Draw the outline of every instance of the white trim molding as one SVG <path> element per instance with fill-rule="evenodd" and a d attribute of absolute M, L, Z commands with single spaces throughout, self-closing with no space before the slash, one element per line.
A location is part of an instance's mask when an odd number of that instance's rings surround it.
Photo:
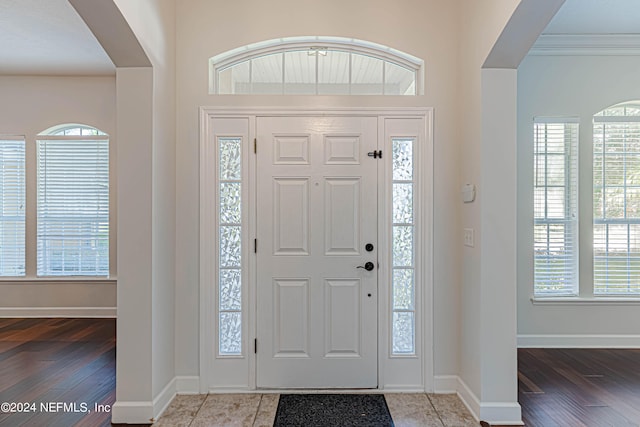
<path fill-rule="evenodd" d="M 488 421 L 492 426 L 505 425 L 515 426 L 516 425 L 525 425 L 521 420 L 521 406 L 516 402 L 482 402 L 460 377 L 455 375 L 444 375 L 435 377 L 434 382 L 436 386 L 435 393 L 440 394 L 457 394 L 458 396 L 474 417 L 476 421 Z"/>
<path fill-rule="evenodd" d="M 416 355 L 409 357 L 390 357 L 389 344 L 389 315 L 382 312 L 388 308 L 388 292 L 380 290 L 381 302 L 378 314 L 378 391 L 429 392 L 434 389 L 433 364 L 433 250 L 432 246 L 433 224 L 433 109 L 424 107 L 368 108 L 305 107 L 294 110 L 274 107 L 256 108 L 200 107 L 200 114 L 200 273 L 200 346 L 199 377 L 186 377 L 188 392 L 197 390 L 202 393 L 256 392 L 256 360 L 252 348 L 257 326 L 255 317 L 257 280 L 254 254 L 247 254 L 248 287 L 243 308 L 247 312 L 243 322 L 247 324 L 247 329 L 243 329 L 243 347 L 246 351 L 241 358 L 228 358 L 214 357 L 212 350 L 216 341 L 214 291 L 212 285 L 217 277 L 210 259 L 216 259 L 216 246 L 212 239 L 206 239 L 202 236 L 214 236 L 215 206 L 214 188 L 216 184 L 215 161 L 215 151 L 211 143 L 228 121 L 246 120 L 248 127 L 244 132 L 250 142 L 254 137 L 257 117 L 318 116 L 378 117 L 378 138 L 385 138 L 385 125 L 394 120 L 400 123 L 416 121 L 415 127 L 410 129 L 423 146 L 419 151 L 421 171 L 419 175 L 422 204 L 420 236 L 416 239 L 422 242 L 420 260 L 416 260 L 416 267 L 423 271 L 421 291 L 418 295 L 416 304 L 421 312 L 418 321 L 419 338 L 416 342 Z M 247 200 L 255 204 L 255 157 L 249 156 L 248 165 L 245 169 L 248 181 Z M 251 217 L 245 220 L 249 236 L 255 236 L 255 208 Z M 407 136 L 397 126 L 392 136 Z M 384 178 L 379 173 L 378 182 Z M 383 204 L 383 208 L 388 210 L 388 206 Z"/>
<path fill-rule="evenodd" d="M 176 376 L 176 394 L 183 395 L 189 395 L 200 394 L 200 376 Z"/>
<path fill-rule="evenodd" d="M 162 414 L 173 400 L 176 395 L 177 377 L 174 377 L 152 401 L 116 401 L 112 407 L 112 417 L 111 422 L 114 424 L 147 424 L 155 422 Z"/>
<path fill-rule="evenodd" d="M 640 35 L 634 34 L 542 34 L 531 48 L 528 54 L 539 56 L 548 55 L 552 56 L 577 55 L 608 55 L 633 56 L 640 55 Z"/>
<path fill-rule="evenodd" d="M 574 334 L 568 335 L 550 334 L 546 335 L 526 334 L 519 334 L 517 338 L 518 342 L 518 348 L 640 348 L 640 335 L 612 335 L 614 334 L 600 335 Z"/>
<path fill-rule="evenodd" d="M 147 424 L 152 423 L 154 419 L 153 414 L 153 402 L 149 401 L 129 401 L 125 402 L 117 401 L 112 405 L 111 418 L 111 422 L 114 424 L 123 424 L 127 423 L 138 424 Z"/>
<path fill-rule="evenodd" d="M 630 298 L 608 297 L 592 298 L 570 297 L 551 297 L 547 298 L 543 297 L 532 297 L 530 300 L 533 305 L 564 306 L 576 306 L 580 305 L 585 306 L 605 306 L 609 305 L 613 306 L 630 305 L 640 305 L 640 298 Z"/>
<path fill-rule="evenodd" d="M 117 307 L 0 307 L 0 318 L 117 318 Z"/>

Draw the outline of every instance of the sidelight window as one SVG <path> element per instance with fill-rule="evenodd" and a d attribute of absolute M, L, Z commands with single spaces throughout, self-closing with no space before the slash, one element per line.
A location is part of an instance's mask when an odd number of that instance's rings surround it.
<path fill-rule="evenodd" d="M 415 140 L 406 138 L 392 139 L 392 290 L 392 354 L 398 355 L 415 354 L 415 260 L 414 239 L 415 231 L 414 198 L 415 178 L 413 165 Z"/>
<path fill-rule="evenodd" d="M 241 168 L 242 150 L 242 138 L 218 138 L 219 204 L 218 216 L 219 250 L 218 270 L 219 274 L 218 288 L 219 314 L 218 324 L 219 332 L 219 355 L 227 356 L 240 355 L 242 351 L 242 249 L 242 172 Z"/>

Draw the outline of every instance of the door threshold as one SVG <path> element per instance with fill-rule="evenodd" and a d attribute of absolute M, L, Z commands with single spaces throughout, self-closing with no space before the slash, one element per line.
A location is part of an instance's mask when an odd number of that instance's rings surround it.
<path fill-rule="evenodd" d="M 267 388 L 245 389 L 234 389 L 228 388 L 220 389 L 209 389 L 210 394 L 261 394 L 383 394 L 385 391 L 378 388 L 325 388 L 319 389 L 297 388 L 281 389 Z"/>

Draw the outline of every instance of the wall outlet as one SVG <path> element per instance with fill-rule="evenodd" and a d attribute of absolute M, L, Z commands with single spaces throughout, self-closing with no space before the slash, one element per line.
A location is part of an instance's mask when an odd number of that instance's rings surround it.
<path fill-rule="evenodd" d="M 474 247 L 474 229 L 470 228 L 465 228 L 463 233 L 464 237 L 464 246 L 473 247 Z"/>

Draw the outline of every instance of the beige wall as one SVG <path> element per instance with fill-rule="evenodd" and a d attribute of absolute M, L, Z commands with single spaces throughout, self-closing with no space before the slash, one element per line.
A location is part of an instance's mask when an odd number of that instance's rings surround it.
<path fill-rule="evenodd" d="M 115 98 L 115 80 L 114 76 L 90 77 L 0 76 L 0 134 L 25 135 L 28 151 L 34 154 L 36 135 L 54 125 L 66 123 L 79 123 L 94 126 L 109 134 L 111 138 L 111 147 L 115 146 L 116 113 Z M 114 316 L 116 304 L 116 285 L 114 281 L 95 283 L 73 283 L 58 280 L 53 283 L 36 283 L 27 279 L 27 282 L 0 280 L 0 315 L 83 315 Z M 28 168 L 31 173 L 27 178 L 27 187 L 35 192 L 35 155 L 28 156 Z M 27 210 L 28 220 L 33 222 L 36 214 L 35 197 L 28 201 Z M 115 272 L 115 239 L 111 247 L 112 271 Z M 35 229 L 27 229 L 27 241 L 35 241 Z M 29 246 L 30 258 L 35 261 L 35 248 Z M 111 198 L 112 206 L 115 210 L 115 190 Z M 111 230 L 115 237 L 116 224 L 114 219 Z M 116 179 L 112 175 L 112 188 L 116 189 Z M 114 167 L 115 156 L 111 155 L 111 160 Z"/>
<path fill-rule="evenodd" d="M 178 2 L 177 41 L 177 176 L 176 327 L 180 334 L 176 336 L 176 369 L 178 375 L 198 375 L 198 276 L 199 272 L 198 187 L 198 106 L 358 106 L 362 107 L 425 106 L 435 108 L 434 160 L 434 231 L 434 339 L 436 375 L 456 374 L 458 370 L 458 303 L 460 234 L 458 224 L 459 161 L 458 127 L 459 113 L 458 90 L 458 1 L 419 0 L 387 1 L 383 0 L 327 1 L 294 0 L 223 2 L 200 0 L 186 0 Z M 251 43 L 280 37 L 310 35 L 337 36 L 367 40 L 395 48 L 425 60 L 425 95 L 416 97 L 364 97 L 292 96 L 212 96 L 208 94 L 208 59 L 225 51 Z"/>

